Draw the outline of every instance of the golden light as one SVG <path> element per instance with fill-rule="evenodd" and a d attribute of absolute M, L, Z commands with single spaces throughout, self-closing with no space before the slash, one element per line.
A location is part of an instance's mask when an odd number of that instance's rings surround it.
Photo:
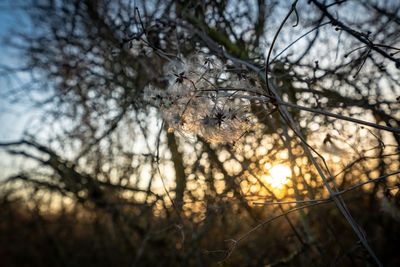
<path fill-rule="evenodd" d="M 273 166 L 269 165 L 271 164 L 266 164 L 266 166 L 265 166 L 269 173 L 269 175 L 263 175 L 262 177 L 266 183 L 267 183 L 272 187 L 276 189 L 282 189 L 284 185 L 288 183 L 288 179 L 292 174 L 290 169 L 287 165 L 280 164 Z"/>

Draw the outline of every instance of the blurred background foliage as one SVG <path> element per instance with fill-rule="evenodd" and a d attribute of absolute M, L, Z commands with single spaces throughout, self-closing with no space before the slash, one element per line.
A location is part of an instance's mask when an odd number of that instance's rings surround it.
<path fill-rule="evenodd" d="M 251 111 L 257 118 L 257 124 L 235 143 L 213 144 L 200 137 L 191 138 L 168 129 L 158 108 L 143 100 L 144 89 L 151 86 L 164 90 L 170 82 L 167 75 L 172 62 L 198 54 L 205 54 L 221 61 L 231 74 L 230 79 L 244 79 L 265 89 L 265 57 L 273 49 L 267 77 L 280 97 L 287 102 L 361 119 L 392 128 L 399 128 L 399 61 L 400 3 L 396 1 L 355 0 L 341 1 L 299 1 L 286 24 L 281 23 L 293 4 L 289 1 L 257 0 L 208 1 L 40 0 L 15 3 L 29 22 L 29 30 L 18 28 L 7 34 L 2 43 L 13 51 L 19 60 L 0 64 L 2 98 L 11 101 L 24 101 L 41 111 L 39 117 L 29 123 L 21 137 L 9 142 L 1 142 L 2 157 L 11 161 L 4 169 L 0 189 L 0 260 L 3 266 L 348 266 L 371 266 L 374 262 L 358 240 L 336 206 L 330 200 L 303 209 L 304 201 L 330 198 L 321 179 L 292 128 L 272 106 L 252 103 Z M 400 237 L 398 174 L 360 186 L 358 184 L 399 171 L 400 136 L 395 133 L 364 126 L 319 114 L 290 108 L 289 112 L 309 145 L 322 155 L 329 169 L 326 174 L 339 190 L 357 186 L 342 196 L 353 216 L 363 230 L 372 248 L 385 266 L 400 265 L 397 248 Z M 283 25 L 282 31 L 271 49 L 277 29 Z M 269 203 L 294 201 L 289 205 Z M 317 161 L 323 165 L 321 158 L 314 154 Z"/>

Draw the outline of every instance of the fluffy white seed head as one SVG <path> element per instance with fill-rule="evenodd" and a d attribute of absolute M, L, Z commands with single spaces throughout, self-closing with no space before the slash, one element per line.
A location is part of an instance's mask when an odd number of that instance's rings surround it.
<path fill-rule="evenodd" d="M 258 85 L 245 79 L 234 70 L 229 70 L 216 58 L 200 54 L 168 64 L 164 70 L 168 78 L 168 88 L 163 90 L 149 86 L 145 91 L 144 98 L 161 110 L 163 117 L 168 124 L 170 128 L 186 136 L 193 136 L 198 135 L 212 143 L 230 143 L 238 141 L 255 123 L 255 119 L 250 110 L 251 99 L 254 93 L 259 90 Z"/>

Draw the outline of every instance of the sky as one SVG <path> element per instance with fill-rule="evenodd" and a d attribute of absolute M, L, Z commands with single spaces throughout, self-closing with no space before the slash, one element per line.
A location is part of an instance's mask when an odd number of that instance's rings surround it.
<path fill-rule="evenodd" d="M 10 89 L 3 76 L 0 76 L 0 142 L 12 141 L 17 139 L 21 136 L 27 116 L 22 114 L 23 106 L 10 103 L 6 100 L 4 98 L 3 94 Z M 0 65 L 9 65 L 13 60 L 9 49 L 3 43 L 3 42 L 11 28 L 18 26 L 17 12 L 13 9 L 11 7 L 10 1 L 0 1 L 0 49 L 2 56 L 2 60 L 0 61 Z M 0 151 L 0 169 L 3 175 L 7 176 L 9 168 L 5 168 L 10 164 L 10 158 L 4 151 Z"/>
<path fill-rule="evenodd" d="M 25 103 L 19 102 L 11 102 L 4 98 L 4 94 L 11 89 L 12 85 L 9 84 L 7 78 L 4 76 L 0 76 L 0 142 L 16 140 L 21 138 L 26 123 L 35 115 L 30 106 Z M 18 58 L 14 56 L 10 48 L 3 44 L 4 39 L 8 37 L 11 29 L 20 30 L 26 30 L 26 19 L 24 14 L 18 8 L 22 2 L 17 1 L 1 0 L 0 3 L 0 49 L 2 57 L 0 64 L 8 66 L 18 65 Z"/>
<path fill-rule="evenodd" d="M 32 104 L 20 101 L 11 103 L 10 101 L 5 100 L 2 96 L 6 91 L 10 90 L 10 86 L 5 78 L 0 76 L 0 142 L 17 140 L 21 138 L 24 131 L 34 119 L 39 117 L 41 112 L 32 108 Z M 2 43 L 2 40 L 8 36 L 11 29 L 18 30 L 26 30 L 28 27 L 26 15 L 17 7 L 20 6 L 29 4 L 30 0 L 0 0 L 0 49 L 1 53 L 0 66 L 5 65 L 14 66 L 19 64 L 19 58 L 13 55 L 11 50 Z M 296 45 L 295 49 L 299 49 L 301 42 Z"/>

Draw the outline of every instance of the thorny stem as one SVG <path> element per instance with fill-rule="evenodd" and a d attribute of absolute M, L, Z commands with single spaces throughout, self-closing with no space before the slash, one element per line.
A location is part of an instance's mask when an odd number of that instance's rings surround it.
<path fill-rule="evenodd" d="M 313 156 L 309 146 L 302 135 L 290 114 L 285 107 L 280 107 L 282 117 L 286 117 L 288 121 L 293 127 L 294 132 L 300 139 L 303 146 L 305 152 L 310 160 L 317 170 L 324 183 L 324 184 L 330 195 L 333 199 L 336 205 L 340 211 L 346 219 L 361 242 L 365 248 L 367 250 L 378 266 L 382 266 L 382 265 L 372 249 L 369 245 L 367 240 L 363 231 L 360 227 L 355 221 L 348 210 L 346 205 L 340 195 L 338 197 L 336 194 L 336 186 L 333 187 L 329 184 L 328 179 L 325 175 L 321 167 Z"/>
<path fill-rule="evenodd" d="M 363 125 L 391 132 L 398 134 L 400 134 L 400 128 L 396 128 L 385 126 L 362 120 L 353 118 L 350 117 L 337 114 L 322 110 L 307 107 L 294 104 L 288 102 L 280 101 L 278 99 L 277 103 L 278 105 L 282 105 L 306 111 L 323 115 L 336 118 L 339 119 L 352 122 Z"/>
<path fill-rule="evenodd" d="M 274 37 L 270 47 L 266 61 L 265 70 L 265 78 L 267 89 L 269 94 L 272 94 L 271 91 L 268 79 L 268 76 L 270 64 L 270 59 L 273 49 L 273 48 L 281 30 L 288 19 L 292 13 L 292 12 L 296 11 L 296 4 L 297 4 L 298 0 L 295 0 L 292 5 L 290 10 L 280 25 Z M 297 11 L 296 13 L 297 17 L 297 21 L 298 19 Z M 298 24 L 297 22 L 296 26 Z"/>
<path fill-rule="evenodd" d="M 316 160 L 313 155 L 308 144 L 304 138 L 293 118 L 290 114 L 287 109 L 284 105 L 279 105 L 279 110 L 281 115 L 284 120 L 287 120 L 288 125 L 292 128 L 294 132 L 300 139 L 302 145 L 306 154 L 316 169 L 322 179 L 324 184 L 330 195 L 333 199 L 336 205 L 342 214 L 346 219 L 359 239 L 360 241 L 378 266 L 382 266 L 380 261 L 375 254 L 371 247 L 370 247 L 363 231 L 351 215 L 346 205 L 341 196 L 336 196 L 337 190 L 335 184 L 333 188 L 329 183 L 328 179 L 325 175 L 321 167 Z M 272 51 L 274 45 L 279 34 L 285 23 L 293 11 L 294 11 L 297 0 L 292 4 L 292 7 L 278 29 L 277 33 L 275 35 L 272 43 L 268 55 L 266 62 L 265 71 L 265 78 L 268 94 L 275 96 L 277 103 L 282 101 L 276 91 L 270 85 L 268 79 L 269 65 L 269 61 Z M 325 7 L 323 6 L 325 10 L 325 14 L 332 20 L 334 19 L 327 11 Z M 310 206 L 320 204 L 318 203 L 311 203 Z M 312 0 L 316 4 L 322 5 L 316 1 Z"/>
<path fill-rule="evenodd" d="M 330 24 L 330 22 L 327 22 L 320 24 L 313 28 L 308 31 L 299 37 L 291 43 L 274 57 L 270 62 L 270 64 L 275 62 L 280 55 L 281 55 L 296 43 L 303 38 L 312 32 L 326 25 Z"/>
<path fill-rule="evenodd" d="M 271 96 L 269 95 L 254 91 L 249 91 L 248 89 L 226 88 L 218 88 L 214 89 L 205 89 L 199 90 L 199 92 L 216 91 L 240 91 L 257 94 L 263 97 L 268 98 L 267 102 L 270 102 L 270 100 L 274 100 L 274 102 L 277 106 L 281 105 L 302 110 L 335 118 L 371 127 L 382 130 L 388 131 L 393 133 L 400 134 L 400 128 L 395 128 L 382 125 L 346 116 L 318 109 L 303 106 L 287 102 L 280 100 L 276 97 Z"/>
<path fill-rule="evenodd" d="M 330 13 L 325 5 L 316 0 L 311 0 L 318 9 L 329 18 L 332 24 L 333 25 L 339 27 L 343 30 L 351 35 L 361 42 L 367 45 L 370 49 L 375 51 L 382 55 L 384 57 L 389 59 L 399 65 L 399 61 L 400 60 L 396 59 L 380 48 L 369 39 L 366 35 L 362 33 L 352 29 L 337 19 Z"/>
<path fill-rule="evenodd" d="M 244 239 L 251 234 L 262 227 L 271 222 L 281 217 L 286 216 L 291 213 L 302 209 L 307 208 L 321 204 L 322 203 L 320 202 L 315 202 L 317 203 L 313 203 L 305 205 L 288 210 L 282 213 L 263 222 L 259 224 L 243 235 L 234 241 L 237 243 Z M 328 201 L 324 202 L 321 202 L 323 203 L 327 203 Z"/>
<path fill-rule="evenodd" d="M 338 192 L 333 195 L 337 196 L 342 195 L 350 191 L 354 190 L 367 184 L 372 183 L 380 182 L 387 179 L 389 177 L 395 175 L 400 174 L 400 170 L 392 173 L 381 176 L 377 178 L 373 179 L 357 184 Z M 280 204 L 278 205 L 285 204 L 299 204 L 303 203 L 316 202 L 323 203 L 327 201 L 333 201 L 332 197 L 328 197 L 330 198 L 318 199 L 305 200 L 295 201 L 290 201 L 270 202 L 253 202 L 253 204 L 260 205 L 273 205 Z"/>

